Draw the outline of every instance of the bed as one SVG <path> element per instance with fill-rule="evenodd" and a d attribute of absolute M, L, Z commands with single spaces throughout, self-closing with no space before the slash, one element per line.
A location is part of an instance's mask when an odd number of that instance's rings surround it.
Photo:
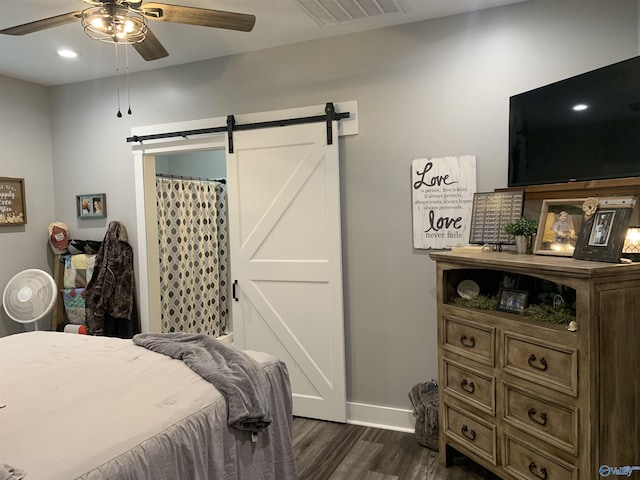
<path fill-rule="evenodd" d="M 297 476 L 291 443 L 291 392 L 286 365 L 265 353 L 246 351 L 265 371 L 269 387 L 266 394 L 270 403 L 272 423 L 257 434 L 229 426 L 227 420 L 227 403 L 221 392 L 180 361 L 142 347 L 129 340 L 54 332 L 35 331 L 0 338 L 0 414 L 0 478 L 20 478 L 17 473 L 26 472 L 25 480 L 115 479 L 120 480 L 206 480 L 216 479 L 295 480 Z"/>

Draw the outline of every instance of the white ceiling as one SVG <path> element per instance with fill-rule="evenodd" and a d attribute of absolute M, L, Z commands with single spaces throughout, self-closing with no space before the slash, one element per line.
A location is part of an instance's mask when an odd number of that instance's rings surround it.
<path fill-rule="evenodd" d="M 257 18 L 255 28 L 248 33 L 154 21 L 149 21 L 150 28 L 169 53 L 169 57 L 149 62 L 143 61 L 132 48 L 128 48 L 129 72 L 148 70 L 327 37 L 392 26 L 521 2 L 526 0 L 395 0 L 406 12 L 379 15 L 324 28 L 294 0 L 168 0 L 170 4 L 254 14 Z M 0 74 L 49 86 L 112 76 L 116 74 L 115 49 L 112 45 L 88 39 L 79 22 L 22 36 L 0 35 Z M 0 0 L 0 29 L 83 9 L 89 5 L 79 0 Z M 75 60 L 63 59 L 55 53 L 62 47 L 74 49 L 80 54 Z M 125 50 L 120 47 L 120 74 L 123 68 Z"/>

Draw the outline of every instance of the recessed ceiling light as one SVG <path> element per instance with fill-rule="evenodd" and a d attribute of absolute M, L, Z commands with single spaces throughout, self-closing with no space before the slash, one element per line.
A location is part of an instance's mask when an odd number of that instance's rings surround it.
<path fill-rule="evenodd" d="M 67 58 L 76 58 L 78 55 L 78 53 L 72 50 L 68 49 L 61 49 L 56 53 L 61 56 Z"/>
<path fill-rule="evenodd" d="M 588 105 L 584 104 L 577 104 L 573 106 L 573 110 L 576 111 L 583 111 L 587 109 L 588 109 Z"/>

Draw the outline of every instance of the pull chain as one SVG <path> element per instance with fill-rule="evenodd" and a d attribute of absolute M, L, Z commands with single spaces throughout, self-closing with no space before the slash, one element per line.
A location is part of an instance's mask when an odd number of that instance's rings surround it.
<path fill-rule="evenodd" d="M 126 69 L 126 81 L 127 85 L 128 105 L 128 114 L 130 115 L 132 114 L 130 96 L 130 92 L 129 71 L 128 50 L 128 48 L 129 44 L 125 44 Z"/>
<path fill-rule="evenodd" d="M 117 104 L 118 106 L 117 117 L 121 119 L 122 115 L 120 107 L 120 94 L 119 75 L 119 71 L 118 50 L 118 43 L 116 42 L 114 43 L 115 47 L 116 71 L 117 83 L 116 90 L 117 88 Z"/>

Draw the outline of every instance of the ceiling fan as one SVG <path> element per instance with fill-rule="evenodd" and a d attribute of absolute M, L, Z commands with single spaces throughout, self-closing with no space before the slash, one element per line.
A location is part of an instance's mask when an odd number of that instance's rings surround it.
<path fill-rule="evenodd" d="M 252 31 L 256 20 L 254 15 L 216 10 L 149 2 L 142 5 L 143 0 L 81 0 L 91 6 L 84 9 L 55 16 L 0 30 L 0 34 L 20 36 L 79 21 L 82 23 L 85 33 L 93 39 L 116 44 L 131 44 L 144 60 L 150 61 L 169 56 L 168 52 L 148 27 L 147 19 L 166 22 L 202 26 L 247 32 Z"/>

